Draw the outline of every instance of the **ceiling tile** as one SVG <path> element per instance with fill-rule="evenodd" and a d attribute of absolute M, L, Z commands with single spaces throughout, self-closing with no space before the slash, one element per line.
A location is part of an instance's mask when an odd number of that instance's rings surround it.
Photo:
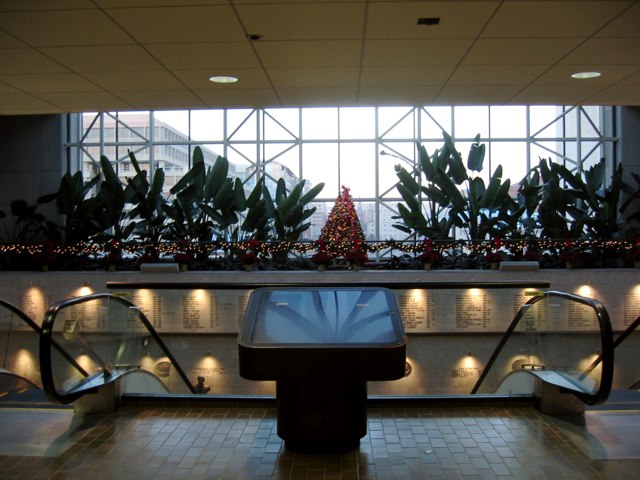
<path fill-rule="evenodd" d="M 536 84 L 526 88 L 515 96 L 510 103 L 515 104 L 527 104 L 538 105 L 542 104 L 553 105 L 553 104 L 560 105 L 564 104 L 569 105 L 577 105 L 582 104 L 588 98 L 594 95 L 603 89 L 603 85 L 548 85 Z"/>
<path fill-rule="evenodd" d="M 95 0 L 95 3 L 101 7 L 105 8 L 128 7 L 151 7 L 172 6 L 176 6 L 176 0 Z M 192 3 L 196 3 L 199 5 L 229 5 L 229 0 L 197 0 L 197 2 L 189 2 Z"/>
<path fill-rule="evenodd" d="M 52 92 L 86 92 L 101 91 L 100 87 L 73 73 L 63 73 L 61 74 L 33 74 L 11 75 L 0 75 L 0 81 L 13 86 L 19 89 L 35 93 Z"/>
<path fill-rule="evenodd" d="M 244 108 L 248 105 L 252 105 L 255 107 L 281 107 L 278 98 L 272 89 L 238 89 L 225 91 L 221 90 L 198 90 L 194 92 L 205 102 L 207 107 L 212 108 Z"/>
<path fill-rule="evenodd" d="M 385 66 L 389 67 L 400 66 L 443 65 L 457 65 L 473 42 L 469 39 L 434 39 L 428 40 L 420 39 L 418 40 L 366 40 L 363 59 L 363 66 Z"/>
<path fill-rule="evenodd" d="M 66 111 L 65 109 L 55 105 L 50 104 L 43 100 L 28 94 L 0 94 L 0 110 L 3 115 L 39 114 L 56 113 L 62 113 Z"/>
<path fill-rule="evenodd" d="M 591 1 L 585 0 L 565 1 L 550 0 L 546 1 L 509 1 L 503 2 L 495 15 L 482 33 L 482 37 L 489 38 L 522 37 L 572 37 L 589 36 L 603 26 L 631 3 L 630 1 Z"/>
<path fill-rule="evenodd" d="M 63 110 L 69 112 L 96 111 L 125 110 L 130 110 L 133 106 L 106 92 L 75 92 L 61 93 L 55 92 L 53 93 L 43 93 L 39 95 L 43 100 L 59 107 Z"/>
<path fill-rule="evenodd" d="M 448 85 L 506 85 L 527 84 L 533 81 L 548 68 L 544 65 L 498 65 L 482 66 L 478 65 L 472 66 L 459 66 L 448 81 Z"/>
<path fill-rule="evenodd" d="M 303 104 L 307 106 L 357 106 L 357 88 L 283 88 L 277 90 L 278 95 L 283 106 L 295 106 Z"/>
<path fill-rule="evenodd" d="M 9 0 L 0 0 L 0 11 L 24 11 L 57 10 L 80 9 L 95 8 L 94 3 L 90 0 L 65 0 L 64 2 L 47 0 L 25 0 L 21 1 Z"/>
<path fill-rule="evenodd" d="M 113 46 L 78 47 L 53 47 L 40 49 L 43 53 L 64 65 L 74 72 L 120 72 L 154 70 L 162 69 L 161 65 L 139 45 L 115 45 Z"/>
<path fill-rule="evenodd" d="M 408 86 L 401 89 L 395 87 L 364 87 L 359 90 L 358 100 L 360 105 L 378 105 L 393 106 L 416 105 L 428 105 L 432 102 L 439 90 L 440 86 Z"/>
<path fill-rule="evenodd" d="M 5 12 L 0 17 L 0 27 L 32 46 L 38 47 L 49 46 L 91 45 L 108 44 L 121 44 L 132 43 L 131 39 L 125 32 L 98 9 L 88 10 L 66 10 L 22 12 Z"/>
<path fill-rule="evenodd" d="M 203 108 L 205 105 L 198 97 L 186 89 L 173 90 L 150 89 L 145 91 L 136 90 L 134 91 L 118 91 L 112 92 L 119 98 L 131 105 L 137 109 L 170 109 L 193 108 Z"/>
<path fill-rule="evenodd" d="M 261 63 L 267 68 L 276 67 L 319 67 L 358 66 L 360 59 L 361 41 L 341 41 L 329 40 L 327 41 L 284 41 L 280 42 L 262 41 L 254 43 Z"/>
<path fill-rule="evenodd" d="M 480 32 L 500 3 L 496 1 L 477 1 L 473 2 L 455 1 L 437 1 L 433 2 L 384 2 L 370 3 L 368 8 L 366 38 L 377 39 L 434 38 L 475 38 Z M 417 25 L 417 20 L 424 17 L 440 18 L 440 24 L 431 26 Z"/>
<path fill-rule="evenodd" d="M 516 85 L 446 85 L 439 93 L 433 103 L 441 105 L 449 105 L 453 104 L 464 105 L 501 105 L 506 103 L 520 90 L 520 86 Z"/>
<path fill-rule="evenodd" d="M 588 103 L 594 105 L 640 105 L 640 85 L 627 85 L 619 84 L 600 91 L 588 98 Z"/>
<path fill-rule="evenodd" d="M 293 3 L 261 5 L 237 5 L 236 10 L 247 33 L 263 35 L 265 40 L 350 39 L 358 39 L 362 37 L 365 19 L 365 3 L 355 3 L 333 4 L 329 9 L 324 3 Z"/>
<path fill-rule="evenodd" d="M 0 95 L 9 94 L 21 94 L 21 92 L 12 86 L 7 84 L 3 83 L 2 76 L 0 76 Z"/>
<path fill-rule="evenodd" d="M 565 64 L 578 64 L 582 63 L 587 64 L 640 64 L 640 37 L 634 38 L 592 38 L 587 40 L 561 61 Z"/>
<path fill-rule="evenodd" d="M 635 4 L 621 15 L 614 19 L 603 28 L 596 33 L 595 37 L 636 37 L 640 36 L 640 2 L 635 2 Z"/>
<path fill-rule="evenodd" d="M 27 45 L 23 42 L 17 39 L 13 36 L 1 30 L 0 31 L 0 49 L 7 48 L 15 48 L 26 47 Z M 0 54 L 1 56 L 1 51 Z"/>
<path fill-rule="evenodd" d="M 168 68 L 182 70 L 188 70 L 208 68 L 214 69 L 235 68 L 256 68 L 260 66 L 255 53 L 249 42 L 245 40 L 240 42 L 197 43 L 189 44 L 149 44 L 145 46 L 151 54 L 157 58 L 162 64 Z"/>
<path fill-rule="evenodd" d="M 366 3 L 371 0 L 278 0 L 277 4 L 278 3 L 322 3 L 326 4 L 343 3 Z M 232 3 L 237 5 L 252 4 L 270 4 L 275 3 L 274 0 L 231 0 Z"/>
<path fill-rule="evenodd" d="M 531 38 L 523 39 L 516 38 L 512 39 L 478 39 L 464 59 L 463 65 L 530 65 L 553 64 L 557 62 L 565 56 L 582 41 L 576 38 Z"/>
<path fill-rule="evenodd" d="M 271 68 L 267 72 L 273 84 L 277 88 L 286 88 L 299 87 L 303 88 L 314 87 L 347 87 L 354 88 L 358 86 L 359 68 L 348 67 L 338 68 L 330 67 L 332 68 Z"/>
<path fill-rule="evenodd" d="M 27 74 L 50 73 L 62 73 L 67 72 L 67 69 L 51 59 L 35 50 L 26 48 L 19 48 L 15 49 L 4 49 L 0 50 L 1 61 L 0 62 L 0 74 Z"/>
<path fill-rule="evenodd" d="M 637 103 L 635 88 L 640 82 L 640 1 L 618 0 L 203 0 L 180 2 L 175 0 L 0 0 L 0 74 L 24 93 L 34 93 L 23 112 L 32 114 L 39 103 L 43 113 L 70 107 L 92 110 L 147 107 L 171 108 L 182 99 L 186 108 L 194 104 L 242 107 L 277 106 L 282 102 L 292 106 L 339 104 L 388 105 L 429 103 L 441 89 L 439 104 L 446 99 L 453 104 L 499 102 L 510 94 L 510 87 L 522 93 L 507 101 L 568 104 L 579 101 Z M 211 86 L 207 79 L 213 73 L 240 75 L 240 83 L 223 90 Z M 573 70 L 603 70 L 603 77 L 578 85 L 567 76 Z M 432 28 L 415 25 L 418 17 L 440 17 L 440 24 Z M 37 92 L 43 90 L 57 95 L 58 104 L 46 103 Z M 0 107 L 0 114 L 15 113 L 17 94 L 9 100 L 14 106 Z M 263 40 L 251 42 L 245 37 L 248 32 L 266 35 Z M 128 101 L 107 95 L 109 91 L 124 92 Z M 16 90 L 4 81 L 0 96 Z M 19 36 L 32 44 L 47 45 L 31 49 Z M 93 100 L 86 90 L 97 90 Z"/>
<path fill-rule="evenodd" d="M 640 70 L 639 70 L 635 72 L 635 73 L 624 79 L 620 82 L 621 84 L 632 85 L 636 85 L 640 84 Z"/>
<path fill-rule="evenodd" d="M 149 71 L 127 72 L 126 73 L 120 72 L 90 72 L 84 73 L 85 77 L 106 90 L 146 90 L 150 89 L 157 90 L 165 90 L 178 89 L 183 87 L 179 80 L 169 72 L 165 70 L 151 70 Z"/>
<path fill-rule="evenodd" d="M 393 68 L 381 67 L 363 67 L 361 73 L 361 78 L 360 85 L 364 87 L 400 87 L 434 85 L 440 85 L 447 80 L 454 70 L 454 66 L 397 66 Z"/>
<path fill-rule="evenodd" d="M 232 9 L 228 4 L 224 6 L 196 6 L 174 7 L 139 8 L 106 9 L 106 12 L 110 15 L 140 43 L 178 43 L 226 41 L 239 41 L 245 39 L 245 34 Z"/>

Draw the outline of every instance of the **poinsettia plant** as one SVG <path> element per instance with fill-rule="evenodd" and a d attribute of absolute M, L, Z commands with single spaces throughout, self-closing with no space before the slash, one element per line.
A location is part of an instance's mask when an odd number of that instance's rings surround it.
<path fill-rule="evenodd" d="M 540 259 L 540 253 L 533 247 L 528 247 L 525 251 L 523 255 L 524 260 L 531 261 L 539 261 Z"/>
<path fill-rule="evenodd" d="M 440 259 L 440 254 L 433 250 L 432 243 L 432 239 L 425 239 L 423 242 L 423 251 L 419 256 L 418 254 L 417 260 L 425 264 L 435 265 Z"/>
<path fill-rule="evenodd" d="M 326 266 L 332 263 L 334 257 L 326 252 L 326 246 L 324 240 L 316 240 L 315 244 L 317 252 L 313 256 L 312 254 L 311 260 L 314 264 L 318 265 L 322 265 Z"/>
<path fill-rule="evenodd" d="M 247 246 L 242 255 L 240 255 L 239 260 L 240 265 L 244 268 L 250 267 L 256 264 L 258 260 L 258 254 L 260 246 L 260 242 L 254 239 L 253 239 L 248 242 Z"/>
<path fill-rule="evenodd" d="M 191 263 L 194 258 L 192 254 L 187 251 L 189 246 L 188 242 L 184 241 L 185 240 L 181 240 L 176 244 L 177 251 L 174 255 L 174 261 L 179 264 L 183 265 L 187 265 Z"/>
<path fill-rule="evenodd" d="M 500 253 L 496 252 L 491 252 L 487 254 L 486 254 L 484 258 L 487 263 L 499 263 L 502 261 L 502 257 Z"/>
<path fill-rule="evenodd" d="M 492 243 L 492 246 L 494 250 L 488 253 L 484 256 L 486 263 L 491 264 L 500 263 L 503 258 L 501 253 L 499 252 L 502 247 L 502 238 L 495 238 Z"/>
<path fill-rule="evenodd" d="M 361 242 L 358 240 L 354 240 L 352 249 L 347 252 L 344 256 L 345 261 L 347 261 L 350 265 L 355 266 L 362 266 L 368 264 L 368 257 L 361 245 Z"/>

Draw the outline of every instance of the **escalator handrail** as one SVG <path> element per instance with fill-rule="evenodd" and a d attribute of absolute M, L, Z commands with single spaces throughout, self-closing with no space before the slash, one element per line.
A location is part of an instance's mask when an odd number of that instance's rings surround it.
<path fill-rule="evenodd" d="M 0 298 L 0 306 L 4 307 L 11 311 L 24 321 L 24 322 L 38 334 L 41 339 L 42 336 L 42 328 L 36 323 L 24 312 L 21 309 L 9 302 Z M 51 345 L 62 355 L 63 355 L 68 362 L 85 377 L 89 376 L 89 373 L 84 370 L 54 339 L 51 339 Z"/>
<path fill-rule="evenodd" d="M 613 344 L 614 351 L 628 336 L 640 326 L 640 316 L 638 316 L 621 334 L 614 339 Z M 602 356 L 598 356 L 594 361 L 591 366 L 591 368 L 595 368 L 602 360 Z M 637 389 L 640 384 L 640 380 L 633 385 L 629 387 L 629 390 Z"/>
<path fill-rule="evenodd" d="M 614 341 L 614 348 L 617 348 L 634 330 L 640 326 L 640 315 L 625 329 L 625 331 L 620 334 Z"/>
<path fill-rule="evenodd" d="M 501 351 L 520 321 L 524 317 L 525 309 L 534 304 L 549 297 L 558 297 L 577 302 L 591 307 L 596 313 L 600 329 L 601 351 L 599 358 L 602 362 L 600 388 L 594 394 L 571 392 L 577 397 L 588 405 L 597 405 L 605 402 L 611 391 L 613 380 L 614 358 L 614 347 L 612 327 L 608 313 L 601 301 L 571 293 L 558 291 L 548 291 L 532 297 L 521 306 L 490 358 L 471 392 L 475 395 L 491 369 Z M 588 374 L 596 366 L 592 363 L 583 374 Z"/>
<path fill-rule="evenodd" d="M 45 315 L 43 322 L 40 343 L 41 373 L 43 388 L 50 400 L 65 404 L 70 403 L 82 396 L 84 392 L 62 394 L 56 391 L 53 374 L 53 367 L 51 359 L 50 348 L 54 341 L 52 337 L 56 318 L 60 310 L 67 307 L 98 299 L 106 299 L 130 307 L 138 309 L 138 316 L 148 332 L 171 362 L 178 374 L 187 386 L 190 392 L 196 394 L 195 389 L 186 374 L 144 313 L 133 303 L 125 298 L 108 293 L 95 293 L 89 295 L 71 298 L 60 301 L 51 305 Z"/>
<path fill-rule="evenodd" d="M 37 333 L 40 334 L 41 330 L 40 326 L 35 323 L 29 316 L 16 306 L 9 302 L 1 298 L 0 299 L 0 306 L 4 307 L 11 311 L 19 317 L 30 327 Z"/>

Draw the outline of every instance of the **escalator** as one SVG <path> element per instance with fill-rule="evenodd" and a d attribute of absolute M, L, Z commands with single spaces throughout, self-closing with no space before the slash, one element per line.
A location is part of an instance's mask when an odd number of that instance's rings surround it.
<path fill-rule="evenodd" d="M 605 405 L 599 406 L 593 409 L 602 410 L 640 410 L 640 365 L 638 361 L 637 353 L 640 346 L 640 316 L 638 316 L 615 338 L 613 344 L 615 352 L 616 360 L 614 371 L 614 387 Z"/>
<path fill-rule="evenodd" d="M 612 388 L 614 355 L 612 327 L 607 311 L 599 301 L 567 292 L 549 291 L 530 298 L 519 310 L 487 363 L 471 393 L 476 394 L 533 395 L 540 384 L 552 385 L 563 393 L 569 393 L 587 405 L 597 405 L 606 402 Z"/>
<path fill-rule="evenodd" d="M 108 293 L 99 293 L 65 300 L 51 305 L 45 315 L 41 331 L 39 349 L 41 364 L 42 386 L 48 398 L 53 402 L 69 404 L 88 394 L 95 394 L 103 387 L 114 384 L 117 379 L 121 394 L 184 394 L 195 393 L 194 387 L 161 338 L 143 313 L 129 300 Z"/>
<path fill-rule="evenodd" d="M 12 406 L 39 405 L 46 404 L 48 400 L 42 390 L 39 367 L 38 347 L 40 328 L 29 316 L 16 306 L 0 298 L 0 346 L 2 358 L 0 365 L 0 403 L 3 407 Z"/>

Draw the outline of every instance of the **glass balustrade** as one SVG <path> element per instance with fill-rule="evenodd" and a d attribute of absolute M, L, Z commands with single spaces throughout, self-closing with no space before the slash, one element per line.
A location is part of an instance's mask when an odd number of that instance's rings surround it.
<path fill-rule="evenodd" d="M 567 293 L 550 291 L 532 298 L 521 307 L 487 364 L 472 392 L 477 394 L 530 395 L 534 393 L 535 382 L 539 380 L 556 385 L 565 391 L 569 391 L 589 405 L 606 401 L 611 388 L 613 368 L 613 346 L 611 326 L 607 312 L 597 300 Z"/>
<path fill-rule="evenodd" d="M 168 349 L 141 311 L 128 300 L 108 294 L 95 294 L 58 302 L 50 307 L 43 322 L 41 348 L 43 386 L 49 396 L 63 403 L 69 403 L 82 395 L 116 379 L 121 379 L 121 392 L 126 393 L 193 393 L 193 388 Z M 58 344 L 59 349 L 51 347 Z"/>
<path fill-rule="evenodd" d="M 614 384 L 629 389 L 640 390 L 640 362 L 637 355 L 640 350 L 640 316 L 627 324 L 625 330 L 615 337 L 614 341 L 615 355 Z"/>
<path fill-rule="evenodd" d="M 121 391 L 126 394 L 179 394 L 206 393 L 222 395 L 274 395 L 273 382 L 247 382 L 238 375 L 236 333 L 193 333 L 193 324 L 165 325 L 166 316 L 145 304 L 137 306 L 134 302 L 140 296 L 104 293 L 70 299 L 52 305 L 45 316 L 40 352 L 43 387 L 50 397 L 66 404 L 112 380 L 120 379 Z M 533 395 L 537 380 L 554 384 L 569 391 L 589 405 L 605 401 L 612 387 L 613 367 L 613 345 L 611 327 L 606 309 L 596 300 L 562 292 L 537 292 L 526 301 L 513 317 L 507 313 L 506 327 L 493 333 L 449 333 L 409 335 L 406 377 L 381 390 L 376 382 L 369 382 L 372 395 L 412 396 L 419 395 L 479 394 L 514 396 Z M 190 297 L 169 290 L 162 307 L 188 316 L 184 304 Z M 209 312 L 213 305 L 222 312 L 229 310 L 221 300 L 231 301 L 230 292 L 216 294 L 216 302 L 203 309 Z M 197 386 L 197 377 L 202 377 L 208 385 Z M 459 352 L 468 352 L 458 361 Z M 503 295 L 506 299 L 514 298 L 510 293 Z M 466 359 L 474 362 L 472 366 L 465 364 Z"/>
<path fill-rule="evenodd" d="M 14 305 L 0 298 L 0 397 L 9 394 L 31 388 L 41 388 L 38 345 L 40 327 L 27 314 Z"/>

